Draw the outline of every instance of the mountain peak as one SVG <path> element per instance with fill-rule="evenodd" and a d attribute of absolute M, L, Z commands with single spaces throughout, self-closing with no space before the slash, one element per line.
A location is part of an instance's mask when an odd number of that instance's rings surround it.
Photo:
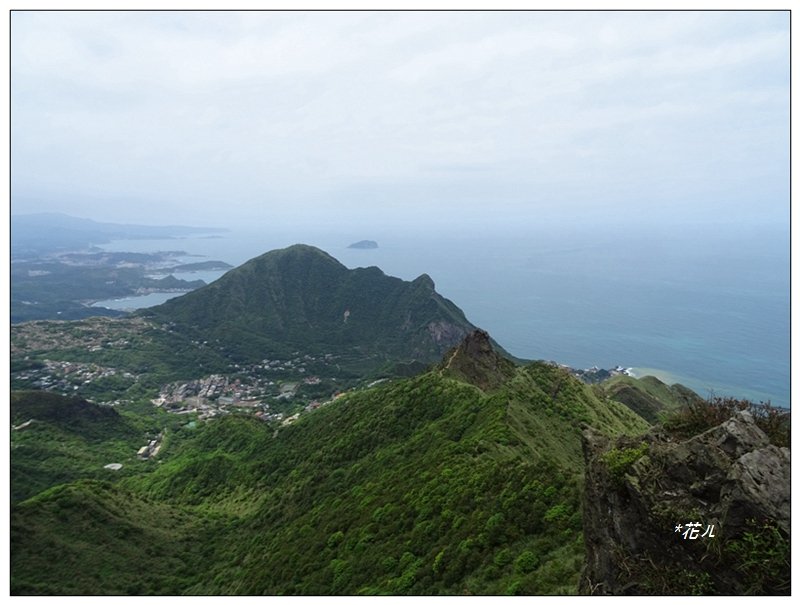
<path fill-rule="evenodd" d="M 465 336 L 461 343 L 449 351 L 445 357 L 440 367 L 443 373 L 466 381 L 485 391 L 495 389 L 513 375 L 515 366 L 513 362 L 499 354 L 493 347 L 489 334 L 484 330 L 476 329 Z"/>
<path fill-rule="evenodd" d="M 280 249 L 272 250 L 250 260 L 228 273 L 225 277 L 238 271 L 251 272 L 256 279 L 262 279 L 269 275 L 276 276 L 293 274 L 307 276 L 321 272 L 335 274 L 346 272 L 347 268 L 330 254 L 319 248 L 306 244 L 299 243 Z"/>
<path fill-rule="evenodd" d="M 273 250 L 267 254 L 293 253 L 309 253 L 329 256 L 328 254 L 319 248 L 308 244 L 298 243 L 282 249 Z"/>
<path fill-rule="evenodd" d="M 358 367 L 416 360 L 425 363 L 433 362 L 474 328 L 455 305 L 435 292 L 433 281 L 425 274 L 410 282 L 386 275 L 377 267 L 350 269 L 319 248 L 303 244 L 297 244 L 255 257 L 209 285 L 141 312 L 173 324 L 193 338 L 220 343 L 227 356 L 242 360 L 257 360 L 272 356 L 279 357 L 300 349 L 310 353 L 331 353 L 351 359 Z"/>
<path fill-rule="evenodd" d="M 435 284 L 433 280 L 427 273 L 424 273 L 419 276 L 413 280 L 412 284 L 428 289 L 432 291 L 435 290 Z"/>
<path fill-rule="evenodd" d="M 273 250 L 266 253 L 257 258 L 271 257 L 275 258 L 286 257 L 324 258 L 339 264 L 339 261 L 323 250 L 314 246 L 308 244 L 296 243 L 285 248 Z"/>

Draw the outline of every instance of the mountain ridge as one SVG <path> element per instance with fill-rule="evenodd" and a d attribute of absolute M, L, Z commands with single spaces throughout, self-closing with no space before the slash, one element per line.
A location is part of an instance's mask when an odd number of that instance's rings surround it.
<path fill-rule="evenodd" d="M 328 352 L 335 348 L 357 358 L 373 369 L 386 363 L 433 362 L 475 328 L 456 305 L 436 292 L 433 280 L 426 273 L 409 282 L 385 274 L 377 267 L 349 269 L 324 250 L 304 244 L 296 244 L 283 249 L 270 251 L 246 262 L 209 285 L 155 307 L 140 311 L 140 315 L 175 325 L 185 333 L 195 333 L 209 341 L 219 341 L 236 360 L 259 360 L 271 352 Z"/>
<path fill-rule="evenodd" d="M 561 368 L 541 362 L 516 367 L 505 359 L 499 363 L 509 374 L 485 391 L 480 386 L 486 359 L 496 359 L 485 332 L 473 332 L 442 361 L 447 371 L 435 366 L 422 374 L 352 391 L 287 425 L 273 427 L 251 416 L 232 415 L 172 432 L 170 444 L 150 471 L 109 484 L 80 482 L 46 491 L 16 507 L 11 526 L 15 549 L 14 594 L 42 592 L 43 585 L 63 594 L 91 590 L 98 595 L 142 590 L 157 594 L 546 594 L 576 591 L 583 551 L 580 535 L 580 419 L 589 420 L 612 435 L 645 431 L 647 424 L 624 406 L 598 400 L 590 389 Z M 105 572 L 97 578 L 92 571 L 106 544 L 117 544 L 132 556 L 143 549 L 160 560 L 134 583 L 118 556 L 103 561 Z M 70 567 L 59 561 L 44 562 L 49 535 L 69 536 Z M 164 554 L 196 563 L 171 578 Z M 75 502 L 84 501 L 104 511 L 104 523 L 98 526 Z M 143 502 L 153 502 L 155 518 L 150 522 L 141 518 Z M 130 513 L 118 504 L 128 499 L 134 504 Z M 28 536 L 24 529 L 34 523 L 38 531 Z M 119 536 L 136 538 L 125 547 Z"/>

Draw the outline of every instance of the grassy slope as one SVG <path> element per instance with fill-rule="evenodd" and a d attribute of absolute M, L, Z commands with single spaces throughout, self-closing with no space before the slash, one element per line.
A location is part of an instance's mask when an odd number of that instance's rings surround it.
<path fill-rule="evenodd" d="M 639 379 L 626 376 L 616 376 L 594 387 L 595 394 L 602 398 L 610 399 L 622 403 L 651 423 L 659 422 L 665 412 L 673 411 L 693 401 L 697 401 L 701 399 L 697 394 L 680 384 L 668 385 L 653 376 L 645 376 Z"/>
<path fill-rule="evenodd" d="M 207 423 L 193 435 L 176 439 L 167 457 L 153 473 L 126 479 L 117 488 L 83 483 L 69 487 L 107 513 L 83 535 L 72 532 L 90 522 L 83 509 L 57 504 L 63 492 L 54 489 L 18 506 L 12 515 L 13 545 L 12 575 L 17 591 L 122 593 L 130 591 L 207 594 L 421 594 L 548 594 L 575 591 L 583 556 L 579 494 L 581 482 L 579 423 L 588 422 L 609 433 L 640 432 L 647 425 L 622 405 L 598 401 L 591 390 L 556 367 L 536 363 L 518 371 L 506 386 L 489 393 L 434 372 L 349 395 L 277 432 L 255 419 L 230 417 Z M 124 556 L 105 559 L 99 578 L 87 575 L 106 550 L 131 532 L 139 539 L 119 545 Z M 151 561 L 132 576 L 125 561 L 138 557 Z M 70 554 L 67 559 L 51 557 L 55 535 Z M 209 555 L 196 559 L 199 546 L 187 537 L 201 534 Z M 168 574 L 171 557 L 180 557 L 191 563 Z M 64 565 L 77 569 L 74 579 Z M 131 506 L 115 505 L 130 499 Z"/>
<path fill-rule="evenodd" d="M 12 428 L 10 438 L 12 453 L 11 480 L 11 504 L 20 502 L 54 486 L 82 479 L 98 479 L 115 480 L 151 470 L 153 465 L 137 458 L 136 451 L 167 426 L 173 431 L 181 421 L 178 417 L 168 415 L 148 404 L 120 412 L 112 408 L 99 406 L 80 399 L 67 398 L 57 394 L 38 391 L 12 392 L 10 400 Z M 117 471 L 103 468 L 108 463 L 120 463 L 124 467 Z"/>

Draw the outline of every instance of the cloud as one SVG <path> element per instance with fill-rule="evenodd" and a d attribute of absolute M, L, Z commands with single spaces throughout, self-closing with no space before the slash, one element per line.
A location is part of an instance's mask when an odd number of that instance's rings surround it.
<path fill-rule="evenodd" d="M 788 16 L 783 13 L 732 12 L 602 13 L 580 12 L 463 13 L 385 12 L 329 13 L 15 12 L 12 16 L 12 195 L 17 212 L 78 199 L 158 199 L 161 209 L 179 215 L 190 202 L 221 214 L 218 200 L 233 200 L 241 210 L 268 199 L 314 199 L 365 186 L 395 188 L 427 186 L 441 192 L 436 203 L 456 209 L 461 198 L 512 186 L 517 195 L 538 199 L 542 191 L 561 192 L 564 208 L 601 203 L 628 207 L 646 197 L 652 182 L 698 200 L 717 198 L 730 189 L 714 182 L 738 182 L 741 194 L 757 197 L 788 180 Z"/>

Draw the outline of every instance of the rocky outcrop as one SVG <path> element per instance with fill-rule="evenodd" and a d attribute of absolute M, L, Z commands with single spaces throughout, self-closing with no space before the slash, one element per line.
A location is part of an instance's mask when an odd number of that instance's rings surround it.
<path fill-rule="evenodd" d="M 440 367 L 443 372 L 449 375 L 472 384 L 485 391 L 498 387 L 511 377 L 514 373 L 515 367 L 514 363 L 499 354 L 494 348 L 488 333 L 482 330 L 475 330 L 464 337 L 460 344 L 452 349 L 445 355 Z"/>
<path fill-rule="evenodd" d="M 675 441 L 660 427 L 639 439 L 623 438 L 614 443 L 588 427 L 584 431 L 583 444 L 586 463 L 586 482 L 584 498 L 584 529 L 587 558 L 580 591 L 585 594 L 789 594 L 790 450 L 773 446 L 748 411 L 741 411 L 726 422 L 690 439 Z"/>

